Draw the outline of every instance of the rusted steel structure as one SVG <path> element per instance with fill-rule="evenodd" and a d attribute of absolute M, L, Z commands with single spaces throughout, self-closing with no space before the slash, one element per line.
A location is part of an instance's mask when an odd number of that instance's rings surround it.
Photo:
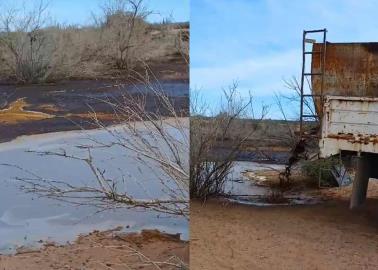
<path fill-rule="evenodd" d="M 326 95 L 323 104 L 323 114 L 321 124 L 321 134 L 319 142 L 320 152 L 320 157 L 327 157 L 341 153 L 341 151 L 347 151 L 358 154 L 363 153 L 367 153 L 378 154 L 378 97 L 340 96 L 336 96 Z"/>
<path fill-rule="evenodd" d="M 320 95 L 322 91 L 322 95 L 350 97 L 378 97 L 378 42 L 356 43 L 331 43 L 327 42 L 326 47 L 324 72 L 323 76 L 314 76 L 311 81 L 313 94 Z M 320 73 L 322 69 L 322 60 L 321 55 L 313 54 L 311 64 L 312 73 Z M 320 99 L 316 99 L 316 111 L 321 118 L 322 112 Z M 313 46 L 313 52 L 321 50 L 324 44 L 320 43 L 315 43 Z M 322 79 L 323 81 L 323 91 L 322 89 Z"/>
<path fill-rule="evenodd" d="M 314 97 L 316 111 L 321 123 L 320 155 L 324 157 L 330 156 L 338 153 L 341 151 L 353 151 L 358 153 L 362 152 L 378 154 L 378 43 L 326 43 L 325 61 L 319 54 L 312 54 L 311 69 L 311 73 L 322 73 L 322 76 L 312 76 L 311 81 L 311 91 Z M 314 43 L 312 49 L 313 52 L 321 51 L 324 47 L 323 43 Z"/>
<path fill-rule="evenodd" d="M 331 43 L 326 41 L 326 29 L 303 31 L 303 56 L 301 90 L 301 138 L 304 139 L 306 134 L 302 129 L 305 118 L 319 119 L 321 130 L 318 134 L 320 151 L 319 156 L 325 158 L 335 154 L 353 156 L 357 159 L 356 174 L 354 181 L 350 207 L 354 208 L 360 206 L 365 200 L 369 178 L 378 178 L 378 42 L 356 43 Z M 304 101 L 306 97 L 313 98 L 315 112 L 306 115 L 304 111 Z M 316 33 L 323 33 L 323 39 L 320 43 L 313 39 L 308 39 L 307 35 Z M 306 73 L 306 56 L 311 54 L 311 71 Z M 306 80 L 310 87 L 310 93 L 305 93 L 305 84 Z M 312 47 L 311 51 L 306 50 L 307 43 L 311 43 Z"/>

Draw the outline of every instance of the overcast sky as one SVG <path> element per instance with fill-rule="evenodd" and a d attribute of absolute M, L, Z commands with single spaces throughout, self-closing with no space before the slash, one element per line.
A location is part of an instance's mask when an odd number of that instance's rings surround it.
<path fill-rule="evenodd" d="M 328 28 L 328 42 L 339 42 L 378 41 L 378 0 L 320 0 L 314 1 L 292 0 L 191 0 L 191 89 L 200 89 L 207 99 L 215 104 L 221 88 L 227 86 L 234 80 L 238 80 L 241 92 L 246 95 L 250 89 L 260 105 L 262 101 L 269 105 L 274 103 L 273 97 L 275 92 L 286 92 L 291 91 L 284 87 L 283 79 L 289 79 L 293 76 L 300 76 L 302 57 L 301 53 L 302 31 L 311 29 Z M 278 117 L 276 108 L 271 108 L 271 117 Z M 299 109 L 290 107 L 293 116 Z"/>

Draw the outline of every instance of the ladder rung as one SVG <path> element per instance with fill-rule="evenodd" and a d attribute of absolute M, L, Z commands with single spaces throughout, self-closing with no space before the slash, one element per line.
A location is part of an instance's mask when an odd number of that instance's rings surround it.
<path fill-rule="evenodd" d="M 318 95 L 306 94 L 301 95 L 304 97 L 322 97 L 322 95 Z"/>
<path fill-rule="evenodd" d="M 320 54 L 324 52 L 321 51 L 315 51 L 311 52 L 304 52 L 304 54 Z"/>
<path fill-rule="evenodd" d="M 304 41 L 306 43 L 313 43 L 311 44 L 316 43 L 316 40 L 314 39 L 309 39 L 305 38 Z"/>
<path fill-rule="evenodd" d="M 310 76 L 319 75 L 323 75 L 323 73 L 303 73 L 304 76 Z"/>
<path fill-rule="evenodd" d="M 311 30 L 303 31 L 306 33 L 315 33 L 322 32 L 326 32 L 326 29 L 321 29 L 317 30 Z"/>

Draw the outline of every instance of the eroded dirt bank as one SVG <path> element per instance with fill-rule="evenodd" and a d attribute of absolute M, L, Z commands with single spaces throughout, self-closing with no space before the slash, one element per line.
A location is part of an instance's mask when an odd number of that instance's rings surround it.
<path fill-rule="evenodd" d="M 0 269 L 12 270 L 67 269 L 92 269 L 90 270 L 100 269 L 187 269 L 189 258 L 189 243 L 181 240 L 179 235 L 172 235 L 166 234 L 153 230 L 146 230 L 139 233 L 125 234 L 119 233 L 119 228 L 102 232 L 95 231 L 88 235 L 79 237 L 74 243 L 61 246 L 56 245 L 53 243 L 43 243 L 44 247 L 38 250 L 34 250 L 20 249 L 18 254 L 10 256 L 0 256 Z"/>
<path fill-rule="evenodd" d="M 369 188 L 369 198 L 365 207 L 356 212 L 349 211 L 347 198 L 350 194 L 349 189 L 325 191 L 325 196 L 332 196 L 334 199 L 322 204 L 312 205 L 283 206 L 271 207 L 258 207 L 236 204 L 218 200 L 210 201 L 203 205 L 197 201 L 191 202 L 191 212 L 190 233 L 191 237 L 190 254 L 190 269 L 197 270 L 220 269 L 378 269 L 378 198 L 375 184 Z"/>

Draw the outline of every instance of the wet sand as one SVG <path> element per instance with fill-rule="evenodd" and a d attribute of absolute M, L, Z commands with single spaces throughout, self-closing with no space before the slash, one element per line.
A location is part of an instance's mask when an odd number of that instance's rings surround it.
<path fill-rule="evenodd" d="M 20 249 L 18 254 L 10 256 L 0 256 L 0 269 L 12 270 L 67 269 L 89 269 L 93 270 L 102 269 L 187 269 L 189 258 L 189 243 L 185 241 L 180 240 L 179 236 L 175 235 L 164 234 L 154 230 L 146 231 L 139 233 L 126 234 L 118 233 L 118 229 L 101 232 L 95 231 L 88 235 L 79 237 L 74 243 L 60 246 L 53 243 L 45 242 L 44 247 L 38 250 L 24 250 Z"/>
<path fill-rule="evenodd" d="M 369 186 L 369 197 L 365 206 L 358 211 L 349 211 L 348 206 L 348 196 L 350 196 L 350 188 L 340 189 L 324 190 L 324 195 L 329 199 L 334 198 L 325 203 L 314 205 L 280 206 L 260 207 L 236 204 L 219 200 L 212 200 L 203 205 L 197 201 L 191 201 L 191 209 L 190 234 L 191 238 L 190 253 L 190 265 L 192 270 L 226 269 L 378 269 L 378 189 L 376 183 Z"/>

